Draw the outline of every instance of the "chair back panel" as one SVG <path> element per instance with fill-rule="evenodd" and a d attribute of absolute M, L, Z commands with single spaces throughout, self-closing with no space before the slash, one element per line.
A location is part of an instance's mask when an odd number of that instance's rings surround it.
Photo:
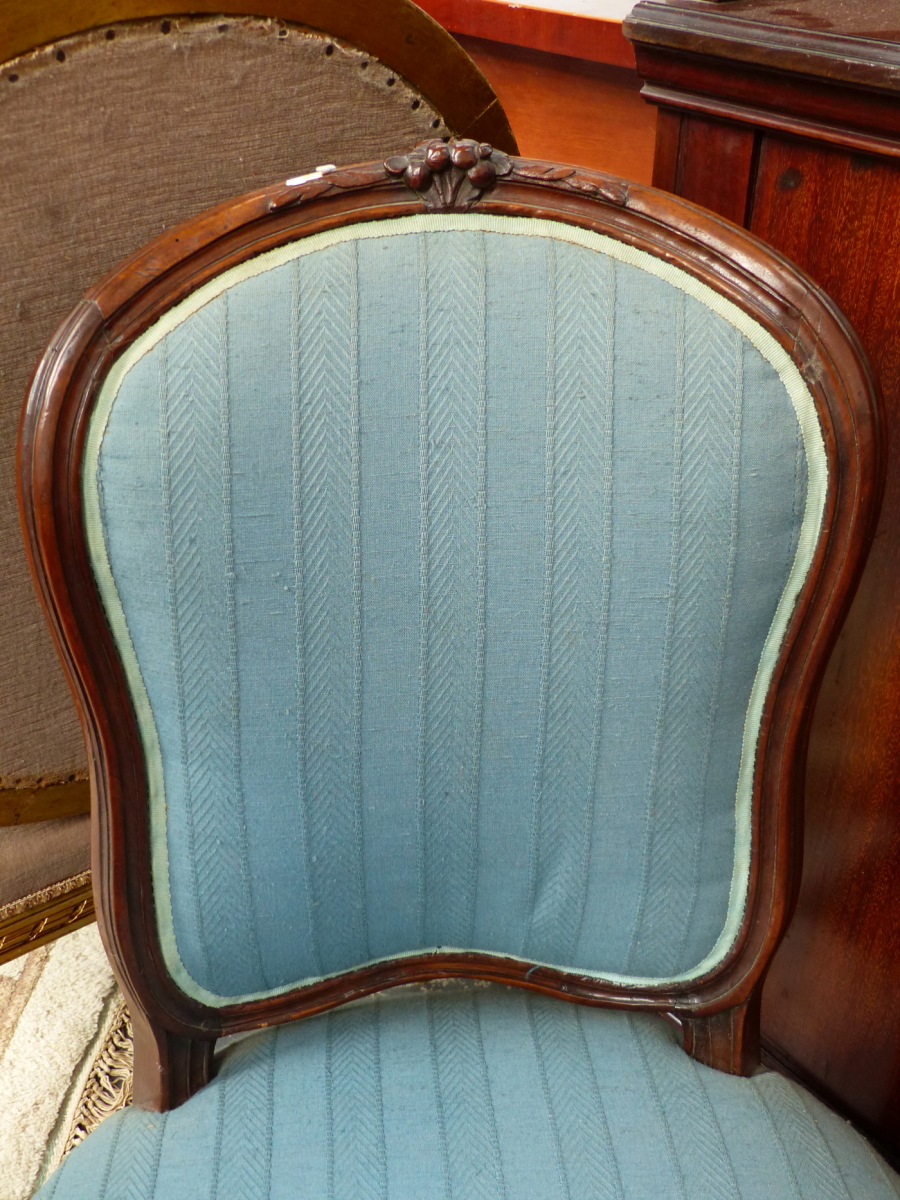
<path fill-rule="evenodd" d="M 722 959 L 736 936 L 746 898 L 755 746 L 762 706 L 788 618 L 816 544 L 825 486 L 824 450 L 812 400 L 791 360 L 759 325 L 690 276 L 641 252 L 559 222 L 458 213 L 352 226 L 287 245 L 211 281 L 141 337 L 111 370 L 92 419 L 85 460 L 86 517 L 97 579 L 135 693 L 150 773 L 156 916 L 169 969 L 185 991 L 209 1003 L 266 993 L 382 958 L 436 948 L 478 949 L 634 983 L 696 977 Z"/>

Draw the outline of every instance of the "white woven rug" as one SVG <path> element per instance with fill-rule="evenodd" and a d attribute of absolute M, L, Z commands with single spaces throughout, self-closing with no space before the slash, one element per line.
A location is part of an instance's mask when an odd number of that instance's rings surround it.
<path fill-rule="evenodd" d="M 0 1200 L 27 1200 L 62 1159 L 102 1118 L 131 1099 L 131 1049 L 130 1026 L 95 924 L 90 925 L 0 967 Z"/>

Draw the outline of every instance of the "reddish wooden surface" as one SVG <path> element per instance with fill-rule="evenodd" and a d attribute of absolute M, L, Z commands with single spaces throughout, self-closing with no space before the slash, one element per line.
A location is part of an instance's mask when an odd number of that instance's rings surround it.
<path fill-rule="evenodd" d="M 667 191 L 676 192 L 676 187 L 680 147 L 680 138 L 682 118 L 679 113 L 660 108 L 657 114 L 656 139 L 651 181 L 653 185 Z"/>
<path fill-rule="evenodd" d="M 426 152 L 358 166 L 227 202 L 149 244 L 91 290 L 61 326 L 35 373 L 22 423 L 18 465 L 22 514 L 34 576 L 84 718 L 96 797 L 93 830 L 101 931 L 137 1022 L 135 1097 L 147 1107 L 164 1108 L 183 1102 L 208 1077 L 210 1040 L 222 1034 L 296 1019 L 398 983 L 462 975 L 512 984 L 573 1001 L 673 1012 L 684 1021 L 687 1046 L 710 1064 L 734 1073 L 751 1069 L 758 1047 L 755 994 L 785 924 L 794 876 L 793 815 L 809 725 L 809 707 L 863 561 L 879 496 L 879 420 L 872 379 L 855 337 L 814 287 L 777 254 L 725 221 L 664 194 L 593 172 L 495 154 L 473 142 L 448 146 L 438 139 Z M 83 525 L 81 466 L 87 423 L 103 379 L 126 345 L 186 296 L 236 263 L 292 240 L 341 225 L 475 203 L 486 213 L 546 216 L 603 233 L 676 264 L 749 313 L 791 355 L 814 397 L 833 478 L 813 563 L 795 606 L 766 697 L 757 745 L 747 902 L 737 939 L 718 965 L 701 978 L 639 988 L 474 950 L 426 953 L 367 965 L 275 996 L 212 1008 L 183 994 L 165 967 L 156 926 L 149 849 L 148 787 L 139 730 L 124 671 L 95 584 Z"/>
<path fill-rule="evenodd" d="M 634 52 L 630 42 L 622 35 L 622 22 L 498 0 L 417 0 L 421 8 L 451 32 L 630 69 L 635 67 Z"/>
<path fill-rule="evenodd" d="M 838 131 L 846 143 L 880 136 L 886 145 L 895 144 L 900 131 L 900 107 L 893 93 L 851 88 L 813 77 L 787 75 L 752 64 L 734 64 L 725 72 L 714 58 L 636 42 L 639 75 L 644 79 L 643 95 L 654 104 L 670 105 L 682 112 L 694 111 L 699 114 L 717 114 L 729 120 L 748 121 L 752 126 L 785 129 L 833 143 Z"/>
<path fill-rule="evenodd" d="M 831 665 L 819 704 L 810 748 L 806 806 L 807 828 L 804 882 L 797 913 L 766 985 L 764 1019 L 768 1040 L 896 1152 L 900 1149 L 900 520 L 900 320 L 897 313 L 900 276 L 900 161 L 860 157 L 841 150 L 768 136 L 762 139 L 751 228 L 801 264 L 835 297 L 866 341 L 883 386 L 894 433 L 888 444 L 889 462 L 883 515 L 863 583 Z"/>
<path fill-rule="evenodd" d="M 673 191 L 696 203 L 703 204 L 711 190 L 715 187 L 718 200 L 716 211 L 738 224 L 743 224 L 748 201 L 748 187 L 754 152 L 754 136 L 752 131 L 730 124 L 698 118 L 688 123 L 682 134 L 677 180 Z M 723 161 L 729 164 L 727 172 L 720 169 Z"/>
<path fill-rule="evenodd" d="M 491 84 L 509 120 L 523 155 L 573 163 L 644 183 L 651 181 L 657 112 L 640 97 L 640 80 L 635 72 L 461 36 L 458 39 Z"/>
<path fill-rule="evenodd" d="M 754 63 L 803 76 L 895 90 L 900 62 L 900 13 L 896 0 L 800 0 L 802 7 L 764 0 L 727 0 L 727 7 L 717 0 L 641 0 L 624 22 L 626 35 L 639 42 L 725 57 L 743 64 Z"/>
<path fill-rule="evenodd" d="M 900 290 L 900 37 L 897 4 L 873 3 L 812 0 L 802 9 L 773 9 L 761 0 L 741 0 L 720 10 L 688 0 L 638 4 L 631 25 L 647 95 L 662 105 L 654 182 L 678 192 L 689 178 L 692 198 L 720 213 L 737 214 L 745 180 L 745 211 L 741 221 L 808 271 L 836 300 L 860 333 L 883 387 L 889 439 L 884 509 L 866 571 L 824 681 L 812 728 L 806 787 L 803 879 L 795 914 L 763 992 L 762 1035 L 770 1054 L 861 1126 L 895 1159 L 900 1158 L 900 321 L 897 314 Z M 704 135 L 715 124 L 723 133 L 711 139 Z"/>

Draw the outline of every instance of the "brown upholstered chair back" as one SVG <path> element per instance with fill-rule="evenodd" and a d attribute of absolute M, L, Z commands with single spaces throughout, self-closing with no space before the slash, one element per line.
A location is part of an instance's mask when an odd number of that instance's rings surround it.
<path fill-rule="evenodd" d="M 4 648 L 0 667 L 0 787 L 20 786 L 37 778 L 56 782 L 85 766 L 77 718 L 36 605 L 22 552 L 15 509 L 12 464 L 16 422 L 29 371 L 59 320 L 92 281 L 152 236 L 227 197 L 308 170 L 320 163 L 372 159 L 449 128 L 421 92 L 365 51 L 310 30 L 269 19 L 190 17 L 129 22 L 81 33 L 4 64 L 0 96 L 0 211 L 3 223 L 0 311 L 0 550 L 5 566 L 0 582 Z"/>
<path fill-rule="evenodd" d="M 377 38 L 380 57 L 372 53 L 373 33 L 367 25 L 359 45 L 291 21 L 236 15 L 150 17 L 101 25 L 9 58 L 10 47 L 28 37 L 3 14 L 0 25 L 0 148 L 0 530 L 0 825 L 34 818 L 34 812 L 68 817 L 87 805 L 86 762 L 79 723 L 29 580 L 16 510 L 13 460 L 17 422 L 29 373 L 57 324 L 92 282 L 148 239 L 229 196 L 311 170 L 318 164 L 376 159 L 428 136 L 467 132 L 513 146 L 507 123 L 484 78 L 451 38 L 406 0 L 372 0 L 385 19 Z M 71 817 L 69 874 L 88 869 L 86 818 Z M 322 16 L 322 0 L 284 0 L 284 14 Z M 41 850 L 25 891 L 52 885 Z M 335 3 L 333 28 L 346 31 L 349 11 Z M 35 36 L 46 36 L 45 13 L 34 14 Z M 0 895 L 0 927 L 10 899 Z"/>

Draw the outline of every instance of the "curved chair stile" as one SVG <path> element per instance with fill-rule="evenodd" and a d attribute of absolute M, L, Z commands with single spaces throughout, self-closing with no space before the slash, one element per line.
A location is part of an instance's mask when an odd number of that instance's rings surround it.
<path fill-rule="evenodd" d="M 300 1070 L 311 1089 L 308 1120 L 333 1122 L 308 1148 L 311 1195 L 321 1150 L 329 1194 L 411 1196 L 401 1096 L 426 1086 L 422 1177 L 496 1179 L 489 1194 L 521 1194 L 501 1178 L 553 1144 L 568 1185 L 594 1172 L 636 1181 L 644 1169 L 606 1098 L 616 1078 L 628 1113 L 646 1079 L 676 1147 L 685 1197 L 780 1169 L 757 1120 L 765 1108 L 803 1180 L 842 1171 L 855 1200 L 894 1186 L 860 1143 L 843 1141 L 792 1084 L 717 1077 L 686 1059 L 642 1013 L 673 1014 L 694 1059 L 737 1077 L 758 1068 L 758 991 L 789 914 L 797 877 L 796 801 L 815 692 L 864 559 L 882 486 L 878 398 L 853 330 L 811 281 L 752 236 L 678 199 L 591 171 L 513 158 L 471 139 L 432 140 L 386 160 L 321 172 L 229 202 L 148 245 L 92 289 L 57 335 L 34 376 L 20 436 L 20 496 L 34 576 L 86 722 L 97 795 L 101 929 L 135 1018 L 135 1102 L 171 1117 L 129 1115 L 73 1155 L 57 1196 L 85 1186 L 102 1154 L 118 1173 L 136 1136 L 169 1180 L 183 1142 L 218 1123 L 218 1164 L 230 1113 L 265 1092 L 271 1129 Z M 222 1076 L 210 1084 L 216 1037 L 282 1025 L 226 1051 Z M 495 986 L 403 991 L 339 1008 L 394 986 L 464 978 Z M 570 1144 L 574 1106 L 598 1122 L 587 1149 Z M 539 1118 L 528 1097 L 548 1106 L 554 1135 L 513 1144 Z M 797 1141 L 810 1119 L 827 1124 L 825 1159 Z M 753 1161 L 731 1137 L 746 1125 Z"/>

